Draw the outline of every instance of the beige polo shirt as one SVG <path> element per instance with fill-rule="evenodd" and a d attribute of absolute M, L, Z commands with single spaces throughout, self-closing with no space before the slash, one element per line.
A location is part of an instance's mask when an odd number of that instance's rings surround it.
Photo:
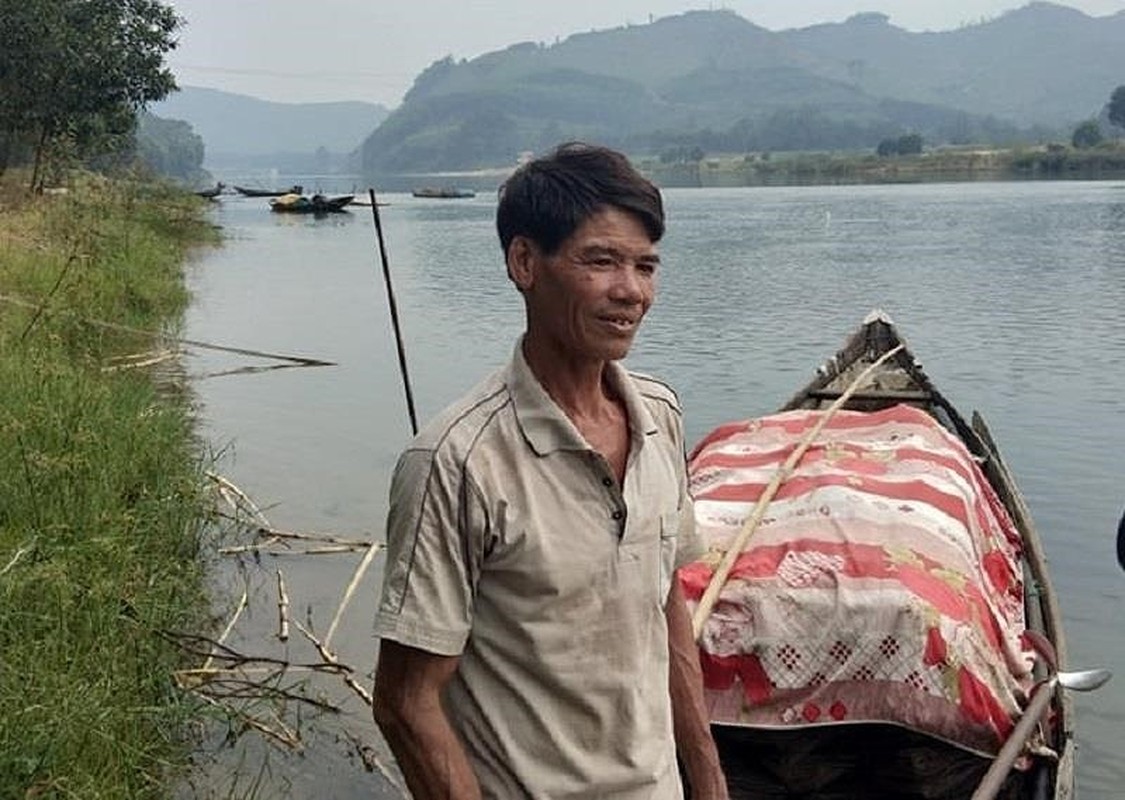
<path fill-rule="evenodd" d="M 429 424 L 400 458 L 392 483 L 387 532 L 387 564 L 376 626 L 377 635 L 440 655 L 461 655 L 458 671 L 446 691 L 446 711 L 464 743 L 487 798 L 599 798 L 661 800 L 682 797 L 675 759 L 668 682 L 668 643 L 663 608 L 675 568 L 700 555 L 686 482 L 681 413 L 675 394 L 665 385 L 610 363 L 607 376 L 625 403 L 630 424 L 630 449 L 623 487 L 618 485 L 606 460 L 593 450 L 533 376 L 518 343 L 512 361 Z"/>

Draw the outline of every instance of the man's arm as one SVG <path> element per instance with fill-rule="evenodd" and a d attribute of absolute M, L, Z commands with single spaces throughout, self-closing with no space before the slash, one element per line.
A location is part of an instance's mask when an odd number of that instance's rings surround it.
<path fill-rule="evenodd" d="M 412 796 L 417 800 L 479 800 L 481 793 L 477 779 L 470 765 L 462 743 L 451 726 L 443 708 L 441 698 L 443 688 L 456 671 L 460 657 L 440 656 L 384 639 L 381 641 L 373 697 L 373 716 L 388 743 L 405 777 Z"/>
<path fill-rule="evenodd" d="M 686 771 L 691 790 L 692 800 L 727 800 L 728 796 L 726 784 L 710 729 L 709 719 L 704 702 L 698 652 L 692 631 L 691 618 L 678 581 L 674 577 L 665 607 L 668 631 L 670 660 L 670 690 L 673 714 L 674 733 L 678 755 Z"/>

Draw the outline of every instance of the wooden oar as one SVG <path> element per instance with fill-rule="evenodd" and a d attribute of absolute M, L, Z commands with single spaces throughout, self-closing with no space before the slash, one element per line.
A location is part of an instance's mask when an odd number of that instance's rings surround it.
<path fill-rule="evenodd" d="M 970 800 L 995 800 L 1007 776 L 1047 708 L 1054 694 L 1056 686 L 1077 691 L 1090 691 L 1098 688 L 1111 678 L 1111 673 L 1103 668 L 1076 672 L 1059 672 L 1039 683 L 1031 701 L 973 794 Z"/>
<path fill-rule="evenodd" d="M 815 426 L 803 437 L 790 455 L 778 470 L 764 492 L 759 498 L 750 516 L 724 555 L 712 577 L 694 613 L 692 622 L 694 638 L 698 642 L 704 625 L 713 608 L 735 562 L 744 549 L 747 541 L 760 522 L 766 509 L 784 481 L 788 479 L 806 451 L 831 418 L 863 384 L 869 375 L 891 357 L 905 348 L 900 344 L 885 353 L 863 371 L 822 415 Z"/>

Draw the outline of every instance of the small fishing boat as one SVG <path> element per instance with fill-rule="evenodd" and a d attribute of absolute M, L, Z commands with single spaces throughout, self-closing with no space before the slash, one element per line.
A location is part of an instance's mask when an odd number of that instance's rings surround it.
<path fill-rule="evenodd" d="M 352 203 L 354 195 L 347 195 L 328 197 L 317 193 L 311 197 L 290 193 L 274 199 L 270 201 L 270 207 L 272 211 L 282 213 L 309 214 L 322 214 L 347 212 L 346 206 Z"/>
<path fill-rule="evenodd" d="M 422 187 L 412 191 L 413 196 L 417 198 L 426 198 L 447 199 L 470 198 L 475 197 L 475 192 L 451 187 Z"/>
<path fill-rule="evenodd" d="M 233 188 L 238 194 L 249 197 L 280 197 L 289 194 L 301 195 L 304 188 L 300 185 L 294 185 L 286 189 L 263 189 L 234 185 Z"/>
<path fill-rule="evenodd" d="M 1061 800 L 1074 792 L 1074 709 L 1062 688 L 1066 660 L 1060 609 L 1048 575 L 1043 547 L 1024 501 L 980 414 L 968 421 L 933 385 L 886 315 L 874 311 L 834 357 L 774 415 L 721 426 L 702 440 L 688 460 L 697 524 L 710 552 L 677 573 L 693 613 L 709 713 L 732 797 L 870 798 L 991 798 Z M 1032 695 L 1050 703 L 1049 715 L 1028 703 Z"/>
<path fill-rule="evenodd" d="M 225 187 L 225 183 L 218 182 L 215 186 L 207 189 L 198 190 L 193 193 L 198 196 L 207 199 L 215 199 L 220 194 Z"/>

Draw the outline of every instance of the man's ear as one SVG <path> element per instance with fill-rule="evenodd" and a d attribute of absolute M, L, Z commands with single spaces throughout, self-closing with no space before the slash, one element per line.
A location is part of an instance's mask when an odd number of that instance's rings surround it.
<path fill-rule="evenodd" d="M 523 236 L 515 236 L 509 244 L 506 258 L 509 277 L 520 291 L 524 292 L 531 288 L 534 282 L 536 273 L 536 264 L 539 257 L 539 250 L 533 241 Z"/>

